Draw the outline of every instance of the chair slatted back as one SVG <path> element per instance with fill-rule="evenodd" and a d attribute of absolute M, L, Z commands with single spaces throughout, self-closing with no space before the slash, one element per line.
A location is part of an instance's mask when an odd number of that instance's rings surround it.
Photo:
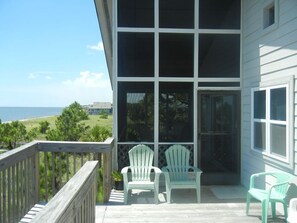
<path fill-rule="evenodd" d="M 292 175 L 290 174 L 285 173 L 281 172 L 283 173 L 275 173 L 271 174 L 276 178 L 276 184 L 286 183 L 275 187 L 273 190 L 273 192 L 277 193 L 281 196 L 285 197 L 286 195 L 289 184 L 289 182 L 292 178 Z"/>
<path fill-rule="evenodd" d="M 153 159 L 154 153 L 148 146 L 144 145 L 139 145 L 135 146 L 128 152 L 129 156 L 130 166 L 132 177 L 132 181 L 150 181 L 150 177 L 151 169 L 153 163 Z"/>
<path fill-rule="evenodd" d="M 188 149 L 181 145 L 173 145 L 166 150 L 165 153 L 167 164 L 167 168 L 168 168 L 171 180 L 176 181 L 181 181 L 188 180 L 189 162 L 190 155 L 190 151 Z"/>

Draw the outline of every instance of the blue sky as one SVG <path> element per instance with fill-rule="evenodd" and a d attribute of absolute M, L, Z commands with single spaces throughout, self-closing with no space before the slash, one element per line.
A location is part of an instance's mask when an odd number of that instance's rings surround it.
<path fill-rule="evenodd" d="M 62 107 L 67 106 L 76 101 L 83 105 L 92 103 L 96 101 L 112 101 L 111 89 L 96 12 L 93 0 L 0 0 L 0 106 L 25 106 Z"/>

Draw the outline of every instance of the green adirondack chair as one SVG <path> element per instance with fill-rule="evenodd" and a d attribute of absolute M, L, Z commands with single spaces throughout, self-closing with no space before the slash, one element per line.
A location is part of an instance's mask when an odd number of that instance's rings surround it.
<path fill-rule="evenodd" d="M 171 189 L 185 189 L 189 188 L 196 189 L 197 197 L 197 202 L 200 203 L 200 178 L 202 171 L 195 167 L 189 165 L 190 153 L 188 149 L 181 145 L 173 145 L 166 150 L 165 153 L 167 165 L 161 169 L 165 176 L 167 201 L 169 204 L 171 201 Z M 195 178 L 193 179 L 190 178 L 190 172 L 193 172 Z"/>
<path fill-rule="evenodd" d="M 272 213 L 272 217 L 275 218 L 276 214 L 276 202 L 280 202 L 283 204 L 284 210 L 285 219 L 287 219 L 287 206 L 286 195 L 289 183 L 292 178 L 291 174 L 283 172 L 260 172 L 262 173 L 253 174 L 250 178 L 250 187 L 248 191 L 247 196 L 246 214 L 248 215 L 249 213 L 250 202 L 252 197 L 262 202 L 262 223 L 267 223 L 267 220 L 269 204 L 271 203 Z M 256 178 L 261 177 L 265 180 L 264 178 L 269 176 L 274 177 L 276 182 L 267 189 L 260 189 L 255 187 L 255 182 Z"/>
<path fill-rule="evenodd" d="M 158 204 L 159 184 L 159 178 L 161 171 L 159 168 L 152 166 L 153 162 L 154 153 L 148 146 L 142 145 L 135 146 L 128 152 L 129 156 L 130 166 L 125 167 L 120 171 L 123 175 L 124 185 L 124 203 L 127 204 L 128 198 L 128 191 L 134 189 L 138 189 L 153 190 L 154 192 L 155 203 Z M 155 174 L 153 180 L 151 180 L 151 173 L 153 170 Z M 131 173 L 131 178 L 129 178 L 129 170 Z"/>

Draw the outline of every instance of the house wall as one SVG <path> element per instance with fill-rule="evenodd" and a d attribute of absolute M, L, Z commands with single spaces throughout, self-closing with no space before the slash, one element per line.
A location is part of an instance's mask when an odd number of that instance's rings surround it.
<path fill-rule="evenodd" d="M 297 185 L 297 149 L 296 144 L 297 136 L 296 132 L 297 124 L 297 96 L 296 78 L 297 76 L 297 0 L 260 0 L 242 0 L 243 11 L 242 16 L 242 139 L 241 178 L 242 184 L 248 187 L 249 183 L 250 175 L 257 172 L 278 170 L 288 172 L 295 175 L 293 182 Z M 272 86 L 286 82 L 289 86 L 289 119 L 289 153 L 287 161 L 281 160 L 263 153 L 253 150 L 251 141 L 252 121 L 251 116 L 252 110 L 252 96 L 251 89 L 257 87 Z M 263 8 L 273 2 L 276 7 L 276 25 L 263 30 Z"/>

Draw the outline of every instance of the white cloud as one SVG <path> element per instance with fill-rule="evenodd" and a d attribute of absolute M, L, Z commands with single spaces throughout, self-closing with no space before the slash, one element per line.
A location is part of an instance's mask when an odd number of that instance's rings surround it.
<path fill-rule="evenodd" d="M 84 71 L 70 79 L 63 82 L 45 81 L 33 85 L 27 84 L 22 84 L 15 86 L 6 86 L 0 87 L 0 106 L 25 106 L 48 107 L 61 107 L 68 106 L 75 101 L 83 105 L 91 104 L 96 101 L 105 102 L 105 101 L 112 102 L 112 91 L 108 75 L 103 75 L 103 73 L 97 73 L 88 71 Z M 30 76 L 34 78 L 34 75 Z M 10 97 L 12 95 L 15 97 Z"/>
<path fill-rule="evenodd" d="M 44 71 L 35 71 L 37 72 L 33 72 L 28 75 L 28 79 L 31 79 L 44 78 L 48 80 L 51 80 L 52 79 L 52 75 L 62 74 L 66 74 L 66 72 L 60 72 Z"/>
<path fill-rule="evenodd" d="M 29 79 L 35 79 L 39 76 L 35 73 L 30 73 L 28 76 Z"/>
<path fill-rule="evenodd" d="M 87 45 L 87 48 L 91 50 L 100 51 L 104 51 L 104 46 L 102 41 L 101 41 L 96 45 Z"/>
<path fill-rule="evenodd" d="M 112 92 L 110 82 L 108 78 L 102 73 L 98 73 L 87 71 L 82 71 L 78 76 L 72 79 L 69 79 L 63 82 L 59 89 L 55 90 L 55 94 L 58 94 L 57 100 L 61 100 L 65 101 L 64 104 L 69 104 L 75 101 L 79 102 L 81 104 L 91 104 L 96 101 L 101 101 L 103 102 L 112 100 Z"/>
<path fill-rule="evenodd" d="M 42 79 L 40 78 L 44 78 L 50 79 L 52 76 L 56 81 L 42 81 L 31 85 L 17 84 L 13 86 L 5 87 L 0 87 L 0 106 L 24 106 L 57 107 L 62 106 L 60 107 L 68 106 L 75 101 L 83 105 L 91 104 L 96 101 L 107 102 L 105 101 L 112 102 L 112 90 L 108 75 L 89 71 L 84 71 L 69 78 L 70 73 L 62 72 L 34 72 L 27 77 Z M 65 77 L 64 81 L 57 81 L 59 79 Z M 15 95 L 12 99 L 9 95 Z M 59 74 L 59 77 L 56 75 Z"/>
<path fill-rule="evenodd" d="M 102 73 L 93 73 L 89 71 L 82 71 L 78 77 L 72 80 L 67 80 L 63 82 L 64 85 L 69 86 L 80 87 L 93 88 L 106 87 L 109 82 L 109 81 L 105 79 L 104 81 L 103 77 L 105 75 Z"/>

